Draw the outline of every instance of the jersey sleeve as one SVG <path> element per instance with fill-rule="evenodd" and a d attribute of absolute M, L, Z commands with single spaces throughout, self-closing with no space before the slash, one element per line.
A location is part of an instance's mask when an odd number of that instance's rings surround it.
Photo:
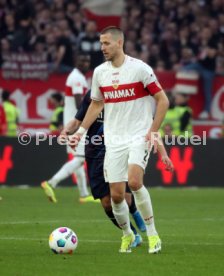
<path fill-rule="evenodd" d="M 84 121 L 83 120 L 85 116 L 91 101 L 90 96 L 90 90 L 85 96 L 82 102 L 80 107 L 77 112 L 75 116 L 76 119 L 80 121 Z"/>
<path fill-rule="evenodd" d="M 99 74 L 98 74 L 97 70 L 94 70 L 93 78 L 92 79 L 91 94 L 91 99 L 96 100 L 94 101 L 99 101 L 103 100 L 103 96 L 100 90 L 100 86 L 99 82 L 98 77 Z"/>
<path fill-rule="evenodd" d="M 142 82 L 144 86 L 144 88 L 146 88 L 151 96 L 155 96 L 154 95 L 162 90 L 162 88 L 157 79 L 157 78 L 154 73 L 152 68 L 146 64 L 144 62 L 141 67 L 140 73 L 140 77 Z"/>

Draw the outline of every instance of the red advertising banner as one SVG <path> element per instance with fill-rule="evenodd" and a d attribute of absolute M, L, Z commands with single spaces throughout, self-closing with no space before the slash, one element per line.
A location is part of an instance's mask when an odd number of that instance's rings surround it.
<path fill-rule="evenodd" d="M 67 75 L 52 75 L 46 80 L 8 80 L 0 76 L 0 89 L 9 89 L 12 93 L 11 99 L 15 102 L 20 111 L 20 123 L 21 129 L 25 129 L 31 133 L 38 131 L 48 131 L 48 125 L 52 114 L 52 110 L 48 102 L 49 97 L 55 90 L 63 92 Z M 221 133 L 221 124 L 224 117 L 224 77 L 216 77 L 215 80 L 213 90 L 213 99 L 211 105 L 211 112 L 212 120 L 205 121 L 197 120 L 198 114 L 202 111 L 204 100 L 200 82 L 199 80 L 195 84 L 197 87 L 197 93 L 191 96 L 190 104 L 193 110 L 194 114 L 193 113 L 194 120 L 193 122 L 195 134 L 202 135 L 202 131 L 207 131 L 207 136 L 215 138 L 220 137 Z M 157 75 L 160 82 L 164 89 L 168 92 L 172 90 L 176 83 L 176 76 L 174 72 L 158 72 Z M 89 75 L 89 83 L 91 80 L 91 72 Z M 192 83 L 190 83 L 191 87 Z"/>
<path fill-rule="evenodd" d="M 172 173 L 165 170 L 165 166 L 158 154 L 151 154 L 148 165 L 145 172 L 144 179 L 144 183 L 148 186 L 181 187 L 199 186 L 217 187 L 215 186 L 224 187 L 223 176 L 223 168 L 222 164 L 224 159 L 224 143 L 222 139 L 217 140 L 211 139 L 206 139 L 205 143 L 198 145 L 178 145 L 166 146 L 170 158 L 174 165 L 174 172 Z M 39 186 L 42 181 L 51 178 L 61 167 L 68 159 L 65 146 L 59 145 L 56 138 L 52 140 L 47 139 L 39 141 L 34 137 L 25 145 L 18 142 L 17 138 L 0 137 L 0 185 L 7 185 L 11 186 L 20 185 L 26 185 Z M 69 177 L 61 183 L 62 187 L 64 184 L 73 185 L 74 179 Z"/>

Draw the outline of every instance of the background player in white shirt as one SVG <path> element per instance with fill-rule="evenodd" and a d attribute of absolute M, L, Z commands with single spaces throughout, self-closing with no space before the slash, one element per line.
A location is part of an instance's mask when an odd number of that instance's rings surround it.
<path fill-rule="evenodd" d="M 106 149 L 106 154 L 104 164 L 105 179 L 110 183 L 110 187 L 113 212 L 118 223 L 123 230 L 123 234 L 120 252 L 131 252 L 130 246 L 134 238 L 134 236 L 130 228 L 128 209 L 127 203 L 124 199 L 125 189 L 125 181 L 127 181 L 133 193 L 136 204 L 145 222 L 149 244 L 149 253 L 158 253 L 161 249 L 161 241 L 155 228 L 152 205 L 149 193 L 143 184 L 144 171 L 147 164 L 150 151 L 153 145 L 156 152 L 157 148 L 157 142 L 152 134 L 157 134 L 168 108 L 169 103 L 165 94 L 157 80 L 151 67 L 141 61 L 125 55 L 123 50 L 124 40 L 123 32 L 118 27 L 108 27 L 101 32 L 100 38 L 101 46 L 106 62 L 97 67 L 94 72 L 92 83 L 91 94 L 92 102 L 80 128 L 70 139 L 70 145 L 75 148 L 78 142 L 86 131 L 95 120 L 103 108 L 105 113 L 104 126 L 104 130 Z M 152 121 L 152 111 L 149 97 L 153 96 L 157 104 L 154 119 Z"/>
<path fill-rule="evenodd" d="M 81 203 L 90 202 L 96 202 L 93 197 L 89 193 L 87 187 L 87 183 L 85 171 L 83 166 L 85 161 L 84 152 L 84 145 L 85 137 L 83 137 L 83 140 L 76 149 L 75 156 L 72 160 L 67 162 L 50 180 L 42 182 L 41 185 L 49 199 L 53 202 L 57 202 L 55 194 L 52 188 L 56 188 L 59 182 L 65 179 L 74 173 L 76 174 L 77 181 L 77 185 L 79 190 Z M 82 100 L 88 89 L 87 81 L 84 75 L 89 69 L 90 63 L 90 58 L 88 55 L 78 54 L 76 62 L 76 66 L 73 70 L 69 75 L 66 81 L 65 93 L 64 116 L 63 122 L 65 126 L 67 123 L 73 119 L 82 101 Z M 74 152 L 71 148 L 67 146 L 67 153 L 71 153 L 74 154 Z"/>

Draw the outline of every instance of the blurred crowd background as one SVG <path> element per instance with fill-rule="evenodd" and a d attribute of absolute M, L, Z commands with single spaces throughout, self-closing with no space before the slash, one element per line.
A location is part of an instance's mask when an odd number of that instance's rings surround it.
<path fill-rule="evenodd" d="M 213 60 L 207 65 L 209 70 L 213 70 L 218 74 L 224 74 L 224 0 L 126 0 L 120 26 L 124 30 L 126 37 L 125 51 L 132 56 L 142 59 L 157 70 L 177 70 L 182 66 L 203 59 L 204 49 L 207 45 L 217 50 Z M 60 0 L 0 0 L 0 29 L 1 51 L 1 64 L 4 54 L 10 51 L 17 52 L 45 52 L 48 58 L 49 70 L 60 72 L 69 72 L 73 66 L 73 57 L 79 51 L 89 52 L 92 58 L 91 65 L 92 69 L 103 61 L 98 40 L 99 35 L 96 23 L 86 19 L 81 8 L 82 1 Z"/>
<path fill-rule="evenodd" d="M 170 72 L 183 82 L 179 87 L 175 86 L 169 95 L 171 104 L 165 121 L 166 125 L 175 124 L 176 117 L 180 121 L 181 129 L 178 134 L 188 129 L 192 135 L 192 123 L 191 118 L 202 120 L 219 120 L 219 128 L 221 123 L 224 130 L 224 104 L 221 92 L 223 80 L 220 79 L 214 95 L 214 81 L 216 76 L 224 77 L 224 0 L 117 0 L 116 5 L 125 4 L 120 17 L 120 26 L 125 34 L 125 52 L 131 56 L 141 59 L 152 67 L 157 73 Z M 99 40 L 101 28 L 96 22 L 88 18 L 83 7 L 85 2 L 94 3 L 105 5 L 104 1 L 98 0 L 87 1 L 81 0 L 0 0 L 0 63 L 3 79 L 21 79 L 32 78 L 32 68 L 35 68 L 36 79 L 47 79 L 51 73 L 67 74 L 71 72 L 74 67 L 77 55 L 84 53 L 90 55 L 91 59 L 90 71 L 104 61 Z M 43 57 L 44 63 L 25 64 L 25 70 L 30 68 L 30 75 L 16 75 L 16 67 L 20 61 L 26 60 L 30 54 Z M 194 85 L 199 87 L 192 92 L 184 84 L 196 81 Z M 199 98 L 194 98 L 194 104 L 189 104 L 192 95 L 197 95 Z M 8 90 L 8 82 L 1 87 Z M 176 76 L 181 72 L 186 72 L 180 77 Z M 163 133 L 169 133 L 172 128 L 168 129 Z M 199 86 L 197 81 L 200 77 L 201 82 Z M 115 6 L 115 1 L 106 1 L 106 3 L 112 2 Z M 214 101 L 215 95 L 220 98 Z M 2 102 L 6 101 L 2 95 Z M 183 107 L 180 113 L 179 106 Z M 169 83 L 167 74 L 165 78 Z M 23 109 L 19 115 L 23 115 Z M 193 76 L 189 73 L 193 71 Z M 173 109 L 177 106 L 178 110 Z"/>

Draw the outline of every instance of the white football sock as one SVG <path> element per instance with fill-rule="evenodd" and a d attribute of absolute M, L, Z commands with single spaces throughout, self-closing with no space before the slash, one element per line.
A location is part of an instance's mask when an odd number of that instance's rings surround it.
<path fill-rule="evenodd" d="M 121 228 L 125 236 L 131 234 L 132 232 L 131 228 L 130 227 L 129 210 L 126 200 L 123 200 L 121 203 L 115 204 L 111 198 L 112 210 L 114 215 L 117 221 L 117 222 Z"/>
<path fill-rule="evenodd" d="M 86 175 L 85 171 L 84 166 L 82 166 L 78 168 L 75 173 L 76 175 L 78 190 L 79 188 L 80 197 L 84 197 L 89 196 L 89 192 L 87 188 L 87 182 Z"/>
<path fill-rule="evenodd" d="M 75 158 L 69 161 L 61 167 L 61 168 L 48 182 L 54 189 L 58 184 L 60 182 L 68 177 L 74 173 L 79 167 L 83 165 L 85 159 L 83 158 L 85 157 L 75 157 Z"/>
<path fill-rule="evenodd" d="M 137 208 L 140 212 L 142 217 L 143 217 L 146 227 L 146 231 L 148 236 L 157 235 L 157 232 L 155 228 L 153 213 L 152 205 L 150 196 L 148 191 L 145 187 L 144 184 L 140 189 L 136 191 L 132 191 L 133 195 L 134 195 L 135 201 Z"/>

